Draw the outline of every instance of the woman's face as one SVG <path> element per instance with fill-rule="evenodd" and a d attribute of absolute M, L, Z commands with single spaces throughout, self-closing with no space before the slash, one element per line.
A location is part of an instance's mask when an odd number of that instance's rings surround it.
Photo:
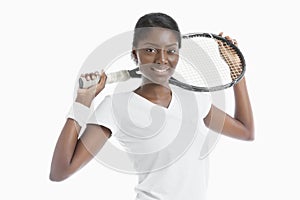
<path fill-rule="evenodd" d="M 179 59 L 179 46 L 177 38 L 175 32 L 168 29 L 160 28 L 152 28 L 145 36 L 145 37 L 138 41 L 137 46 L 133 48 L 133 53 L 136 58 L 142 74 L 148 81 L 159 84 L 167 84 L 169 79 L 173 74 Z"/>

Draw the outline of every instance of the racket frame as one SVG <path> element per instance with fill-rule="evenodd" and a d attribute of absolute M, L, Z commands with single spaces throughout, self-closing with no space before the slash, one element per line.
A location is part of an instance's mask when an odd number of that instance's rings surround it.
<path fill-rule="evenodd" d="M 184 89 L 196 92 L 211 92 L 225 89 L 230 87 L 236 84 L 241 80 L 245 73 L 246 69 L 246 65 L 244 57 L 238 47 L 226 39 L 218 35 L 210 33 L 203 33 L 197 32 L 199 33 L 191 33 L 182 35 L 182 39 L 189 39 L 195 37 L 205 37 L 214 39 L 219 40 L 225 43 L 234 49 L 241 61 L 242 67 L 243 69 L 239 77 L 231 82 L 227 84 L 218 86 L 210 87 L 201 87 L 187 84 L 180 81 L 179 81 L 173 77 L 170 78 L 169 81 L 170 84 L 175 85 Z M 141 78 L 141 74 L 136 73 L 139 71 L 139 67 L 137 67 L 131 70 L 127 70 L 131 78 Z M 82 85 L 82 79 L 80 85 L 81 87 Z"/>

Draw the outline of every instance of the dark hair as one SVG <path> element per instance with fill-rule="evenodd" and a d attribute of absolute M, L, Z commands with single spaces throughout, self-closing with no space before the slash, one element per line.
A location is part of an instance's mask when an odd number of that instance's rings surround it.
<path fill-rule="evenodd" d="M 180 49 L 181 45 L 181 36 L 179 28 L 176 21 L 173 18 L 166 14 L 162 13 L 150 13 L 143 16 L 137 21 L 134 31 L 133 42 L 133 46 L 136 46 L 138 41 L 143 35 L 147 29 L 143 29 L 143 28 L 150 27 L 155 27 L 166 28 L 174 31 L 178 40 L 179 46 Z"/>

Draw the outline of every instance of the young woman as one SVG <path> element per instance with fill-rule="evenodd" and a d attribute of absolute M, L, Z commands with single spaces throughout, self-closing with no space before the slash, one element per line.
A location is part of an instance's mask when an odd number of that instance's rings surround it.
<path fill-rule="evenodd" d="M 233 87 L 235 98 L 235 112 L 233 117 L 227 114 L 212 104 L 210 98 L 207 94 L 190 92 L 170 86 L 168 81 L 175 71 L 179 58 L 179 50 L 181 46 L 181 35 L 176 21 L 166 14 L 160 13 L 151 13 L 143 16 L 139 19 L 135 27 L 132 51 L 132 57 L 140 69 L 142 76 L 141 85 L 133 91 L 107 96 L 96 109 L 92 117 L 85 119 L 94 98 L 105 88 L 106 75 L 102 72 L 100 83 L 87 89 L 79 89 L 73 109 L 82 111 L 82 116 L 70 114 L 62 130 L 56 145 L 51 166 L 50 179 L 54 181 L 62 181 L 74 173 L 92 159 L 101 149 L 109 138 L 113 135 L 125 147 L 136 171 L 139 176 L 139 180 L 135 189 L 138 200 L 160 199 L 167 200 L 180 200 L 184 199 L 195 200 L 205 199 L 207 180 L 207 159 L 199 159 L 199 154 L 208 128 L 234 138 L 245 140 L 254 140 L 254 126 L 251 106 L 247 90 L 245 77 Z M 94 79 L 97 74 L 93 73 L 83 75 L 87 80 Z M 77 137 L 81 127 L 86 124 L 86 128 L 80 137 Z M 227 36 L 225 37 L 236 45 L 236 41 Z"/>

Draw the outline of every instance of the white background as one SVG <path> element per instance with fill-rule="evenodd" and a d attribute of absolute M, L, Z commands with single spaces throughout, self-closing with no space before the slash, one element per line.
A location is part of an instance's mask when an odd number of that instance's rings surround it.
<path fill-rule="evenodd" d="M 300 166 L 299 161 L 299 118 L 298 71 L 299 21 L 300 16 L 295 0 L 275 1 L 242 1 L 238 0 L 216 1 L 173 1 L 163 0 L 142 1 L 138 0 L 130 1 L 16 1 L 12 0 L 0 2 L 0 22 L 1 109 L 1 136 L 0 155 L 1 161 L 0 180 L 1 188 L 0 199 L 104 199 L 135 199 L 133 188 L 136 182 L 136 176 L 119 173 L 105 167 L 95 161 L 91 161 L 87 166 L 63 182 L 52 182 L 48 179 L 51 159 L 56 140 L 65 121 L 65 116 L 72 102 L 75 78 L 86 57 L 100 44 L 112 36 L 132 29 L 139 17 L 149 12 L 164 12 L 176 19 L 183 33 L 196 32 L 210 32 L 217 33 L 221 31 L 237 39 L 247 62 L 246 78 L 254 112 L 256 128 L 256 140 L 252 142 L 240 141 L 223 136 L 210 156 L 210 165 L 209 200 L 229 199 L 233 200 L 274 199 L 299 199 Z M 229 109 L 234 110 L 230 103 Z"/>

